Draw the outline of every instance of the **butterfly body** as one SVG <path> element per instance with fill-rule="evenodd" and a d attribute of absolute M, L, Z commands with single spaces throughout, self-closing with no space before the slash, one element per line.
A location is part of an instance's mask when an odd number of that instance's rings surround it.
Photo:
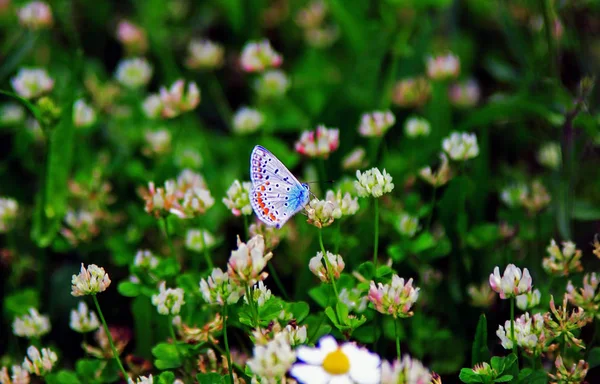
<path fill-rule="evenodd" d="M 256 145 L 251 156 L 250 172 L 253 185 L 249 198 L 254 211 L 261 221 L 270 226 L 280 227 L 308 203 L 310 196 L 310 190 L 308 184 L 300 183 L 293 175 L 276 157 L 263 147 Z"/>

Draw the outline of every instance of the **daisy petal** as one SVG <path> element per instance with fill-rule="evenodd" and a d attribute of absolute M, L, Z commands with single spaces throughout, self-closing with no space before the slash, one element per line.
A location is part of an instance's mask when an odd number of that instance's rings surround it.
<path fill-rule="evenodd" d="M 330 382 L 330 375 L 326 373 L 324 369 L 320 366 L 309 365 L 305 364 L 295 364 L 290 370 L 290 375 L 294 377 L 299 383 L 314 384 L 326 384 Z"/>
<path fill-rule="evenodd" d="M 332 377 L 328 384 L 351 384 L 355 383 L 353 381 L 348 375 L 344 374 L 345 375 L 337 375 Z"/>
<path fill-rule="evenodd" d="M 326 354 L 334 351 L 338 349 L 338 344 L 334 337 L 330 336 L 326 336 L 322 338 L 321 338 L 319 342 L 319 348 L 326 353 Z"/>
<path fill-rule="evenodd" d="M 327 354 L 328 353 L 320 349 L 312 348 L 304 346 L 301 346 L 296 349 L 297 358 L 308 364 L 315 365 L 321 365 L 323 362 Z"/>

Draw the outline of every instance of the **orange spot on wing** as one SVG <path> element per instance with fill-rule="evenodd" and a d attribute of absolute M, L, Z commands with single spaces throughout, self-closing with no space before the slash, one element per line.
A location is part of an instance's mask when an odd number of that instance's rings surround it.
<path fill-rule="evenodd" d="M 276 221 L 276 217 L 271 213 L 269 216 L 271 220 Z"/>
<path fill-rule="evenodd" d="M 265 191 L 265 186 L 264 185 L 260 187 L 261 191 Z"/>

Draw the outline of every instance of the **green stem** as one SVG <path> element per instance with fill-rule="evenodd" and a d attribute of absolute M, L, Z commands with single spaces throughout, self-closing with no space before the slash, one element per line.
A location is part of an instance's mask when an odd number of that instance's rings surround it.
<path fill-rule="evenodd" d="M 209 91 L 214 102 L 221 117 L 225 123 L 226 127 L 231 128 L 233 120 L 233 113 L 228 101 L 227 100 L 222 88 L 214 72 L 210 74 L 209 81 Z"/>
<path fill-rule="evenodd" d="M 431 209 L 427 220 L 426 231 L 429 231 L 433 215 L 435 207 L 436 200 L 437 194 L 437 186 L 434 186 L 431 203 Z"/>
<path fill-rule="evenodd" d="M 245 292 L 246 290 L 246 296 L 248 303 L 249 307 L 250 306 L 253 319 L 253 326 L 257 326 L 259 321 L 258 316 L 258 310 L 255 305 L 254 298 L 252 294 L 252 288 L 250 285 L 246 285 Z"/>
<path fill-rule="evenodd" d="M 244 223 L 245 237 L 246 240 L 249 240 L 249 227 L 248 216 L 243 214 L 242 213 Z"/>
<path fill-rule="evenodd" d="M 515 355 L 517 354 L 517 343 L 515 338 L 514 329 L 515 328 L 514 324 L 515 314 L 514 316 L 515 308 L 515 299 L 513 296 L 510 300 L 510 309 L 511 329 L 511 340 L 513 344 L 513 346 L 512 350 Z"/>
<path fill-rule="evenodd" d="M 550 10 L 551 5 L 549 0 L 540 0 L 543 15 L 544 23 L 544 29 L 548 52 L 548 60 L 550 64 L 550 74 L 553 78 L 557 76 L 557 64 L 556 51 L 553 34 L 554 24 L 551 19 Z"/>
<path fill-rule="evenodd" d="M 331 282 L 334 292 L 336 299 L 336 304 L 339 299 L 339 296 L 335 280 L 333 273 L 333 268 L 326 254 L 326 253 L 323 242 L 322 235 L 322 228 L 320 228 L 319 231 L 319 241 L 324 260 L 325 260 L 326 268 L 328 273 L 329 279 Z"/>
<path fill-rule="evenodd" d="M 373 259 L 373 263 L 375 267 L 376 270 L 377 266 L 378 254 L 379 240 L 379 205 L 378 200 L 376 197 L 374 200 L 375 219 L 374 220 L 374 242 Z"/>
<path fill-rule="evenodd" d="M 181 357 L 179 350 L 179 348 L 177 348 L 177 338 L 175 332 L 175 330 L 173 324 L 173 317 L 171 314 L 168 318 L 169 323 L 169 327 L 170 335 L 172 339 L 173 345 L 174 345 L 178 355 Z"/>
<path fill-rule="evenodd" d="M 167 217 L 163 217 L 162 220 L 164 226 L 162 227 L 164 235 L 167 240 L 170 250 L 172 258 L 176 256 L 175 249 L 170 236 L 169 233 L 169 229 Z"/>
<path fill-rule="evenodd" d="M 118 351 L 114 345 L 113 339 L 111 334 L 109 330 L 98 301 L 95 293 L 94 295 L 93 293 L 92 298 L 95 304 L 96 309 L 102 322 L 104 330 L 107 336 L 114 357 L 122 373 L 124 378 L 128 380 L 129 376 L 123 366 L 120 360 Z"/>
<path fill-rule="evenodd" d="M 226 302 L 223 307 L 223 326 L 224 342 L 227 360 L 228 362 L 228 369 L 230 380 L 232 384 L 234 383 L 233 372 L 233 368 L 229 346 L 227 332 L 227 325 L 226 327 L 227 318 L 228 306 Z"/>
<path fill-rule="evenodd" d="M 336 239 L 334 247 L 334 254 L 338 254 L 339 252 L 340 245 L 341 241 L 341 220 L 337 220 L 336 229 Z"/>
<path fill-rule="evenodd" d="M 205 234 L 204 229 L 200 229 L 201 234 L 200 238 L 202 249 L 203 247 L 203 252 L 207 266 L 208 266 L 209 270 L 213 270 L 214 266 L 208 247 L 204 239 Z M 198 268 L 195 269 L 199 269 L 199 266 Z"/>
<path fill-rule="evenodd" d="M 289 300 L 289 297 L 286 290 L 281 281 L 274 265 L 271 261 L 267 263 L 269 270 L 269 272 L 274 281 L 276 285 L 280 291 L 285 301 Z"/>
<path fill-rule="evenodd" d="M 400 338 L 399 331 L 399 319 L 394 319 L 395 334 L 396 340 L 396 350 L 398 359 L 401 360 Z"/>

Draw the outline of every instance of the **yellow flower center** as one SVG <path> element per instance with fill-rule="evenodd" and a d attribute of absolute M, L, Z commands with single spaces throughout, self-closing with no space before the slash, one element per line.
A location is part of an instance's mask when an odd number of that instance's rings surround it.
<path fill-rule="evenodd" d="M 337 350 L 328 354 L 325 358 L 323 362 L 323 368 L 329 373 L 333 375 L 340 375 L 348 372 L 350 368 L 350 363 L 348 358 L 339 347 Z"/>

